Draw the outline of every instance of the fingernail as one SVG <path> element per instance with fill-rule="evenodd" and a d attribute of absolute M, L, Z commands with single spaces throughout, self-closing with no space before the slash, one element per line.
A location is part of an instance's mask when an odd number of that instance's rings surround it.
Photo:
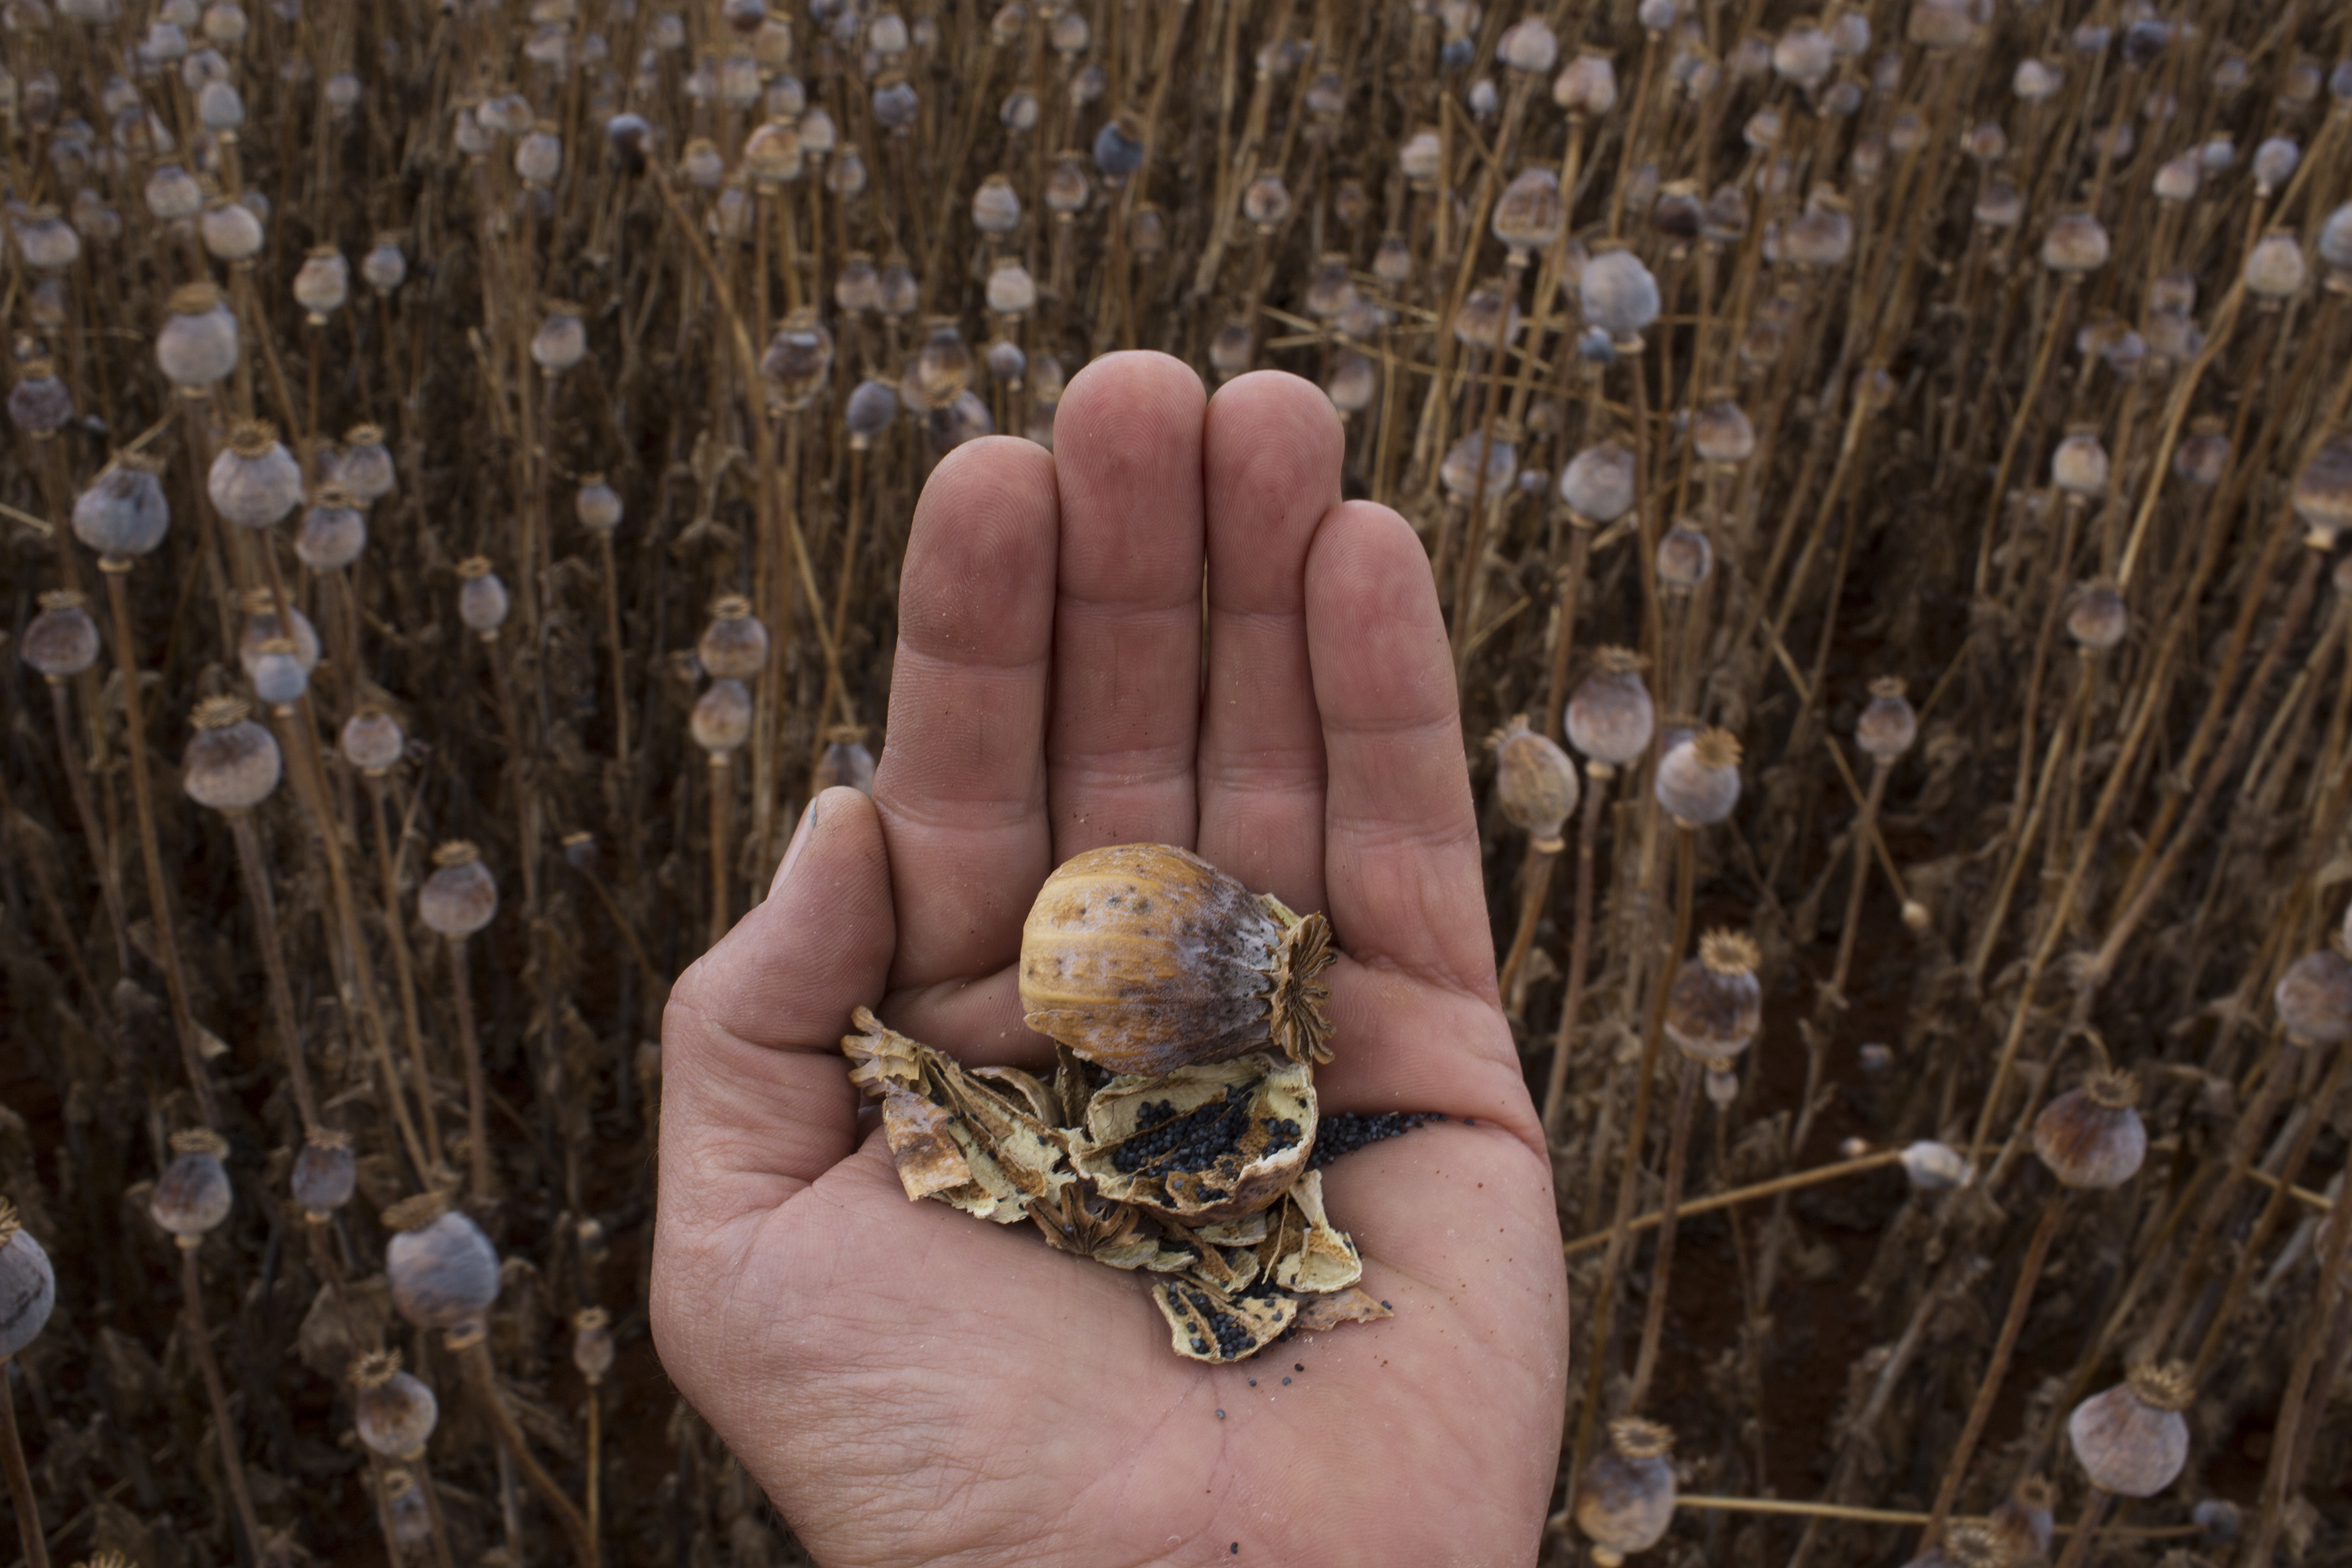
<path fill-rule="evenodd" d="M 814 797 L 805 807 L 772 883 L 772 894 L 783 887 L 812 837 L 819 813 L 819 800 Z"/>

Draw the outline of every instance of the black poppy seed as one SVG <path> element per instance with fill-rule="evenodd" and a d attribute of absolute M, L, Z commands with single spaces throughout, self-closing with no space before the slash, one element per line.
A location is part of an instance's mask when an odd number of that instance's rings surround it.
<path fill-rule="evenodd" d="M 1441 1112 L 1398 1112 L 1380 1113 L 1339 1112 L 1325 1116 L 1319 1121 L 1315 1143 L 1308 1159 L 1309 1168 L 1320 1168 L 1337 1159 L 1373 1142 L 1398 1136 L 1419 1126 L 1447 1120 Z"/>
<path fill-rule="evenodd" d="M 1215 1415 L 1216 1418 L 1222 1420 L 1225 1418 L 1225 1411 L 1221 1408 L 1215 1411 Z"/>
<path fill-rule="evenodd" d="M 1253 1387 L 1256 1387 L 1256 1381 L 1254 1377 L 1247 1379 L 1248 1386 Z"/>
<path fill-rule="evenodd" d="M 1305 1369 L 1302 1363 L 1294 1363 L 1294 1370 L 1298 1373 L 1304 1373 Z"/>
<path fill-rule="evenodd" d="M 1286 1376 L 1281 1379 L 1282 1384 L 1286 1386 L 1290 1384 L 1292 1380 L 1289 1376 Z"/>
<path fill-rule="evenodd" d="M 1382 1300 L 1381 1304 L 1384 1310 L 1393 1310 L 1390 1301 L 1386 1300 Z"/>
<path fill-rule="evenodd" d="M 1237 1555 L 1240 1549 L 1240 1543 L 1237 1542 L 1232 1543 L 1229 1549 L 1229 1554 Z"/>

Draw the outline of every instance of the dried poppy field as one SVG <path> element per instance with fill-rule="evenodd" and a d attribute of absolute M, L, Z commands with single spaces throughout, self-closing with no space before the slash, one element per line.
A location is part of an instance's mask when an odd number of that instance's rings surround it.
<path fill-rule="evenodd" d="M 1451 640 L 1503 1004 L 1550 1148 L 1575 1336 L 1546 1563 L 2199 1567 L 2352 1563 L 2352 12 L 2291 0 L 1588 0 L 1530 9 L 1453 0 L 0 0 L 0 317 L 5 324 L 0 718 L 0 1563 L 801 1563 L 790 1523 L 669 1384 L 647 1331 L 662 1005 L 674 981 L 766 892 L 804 804 L 829 784 L 869 788 L 888 735 L 899 573 L 917 494 L 951 448 L 990 436 L 1051 445 L 1065 386 L 1104 353 L 1156 348 L 1217 384 L 1269 368 L 1311 380 L 1345 427 L 1344 493 L 1395 507 L 1423 538 Z M 1276 1153 L 1301 1139 L 1304 1071 L 1134 1099 L 1087 1180 L 1213 1228 L 1244 1205 L 1138 1172 L 1259 1118 Z M 952 1064 L 876 1026 L 859 1070 L 977 1104 Z M 1163 1309 L 1201 1360 L 1247 1353 L 1273 1331 L 1183 1294 Z M 1294 1283 L 1330 1226 L 1302 1194 L 1245 1234 Z M 1282 1177 L 1420 1125 L 1404 1104 L 1326 1122 Z M 1098 1237 L 1156 1259 L 1189 1230 Z"/>

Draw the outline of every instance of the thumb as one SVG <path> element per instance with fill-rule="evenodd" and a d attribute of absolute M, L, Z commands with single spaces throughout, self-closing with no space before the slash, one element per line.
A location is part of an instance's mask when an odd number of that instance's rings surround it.
<path fill-rule="evenodd" d="M 664 1224 L 701 1231 L 775 1208 L 852 1152 L 858 1101 L 837 1047 L 853 1008 L 881 996 L 896 940 L 887 852 L 878 815 L 868 798 L 853 788 L 824 791 L 807 808 L 768 896 L 678 980 L 663 1021 L 660 1205 Z"/>

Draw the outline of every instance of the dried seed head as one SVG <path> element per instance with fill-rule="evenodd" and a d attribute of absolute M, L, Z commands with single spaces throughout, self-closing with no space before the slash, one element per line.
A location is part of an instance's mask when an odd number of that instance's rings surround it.
<path fill-rule="evenodd" d="M 1146 153 L 1145 124 L 1142 117 L 1129 110 L 1106 121 L 1099 129 L 1090 149 L 1097 170 L 1107 185 L 1117 187 L 1141 169 Z"/>
<path fill-rule="evenodd" d="M 1738 768 L 1741 753 L 1738 740 L 1722 729 L 1706 729 L 1669 748 L 1659 763 L 1654 788 L 1656 798 L 1681 826 L 1688 829 L 1718 823 L 1728 817 L 1741 793 Z"/>
<path fill-rule="evenodd" d="M 2290 235 L 2272 235 L 2260 241 L 2249 253 L 2242 272 L 2246 288 L 2260 302 L 2274 306 L 2301 293 L 2308 280 L 2308 268 L 2298 242 Z"/>
<path fill-rule="evenodd" d="M 2257 148 L 2252 163 L 2258 195 L 2266 199 L 2272 195 L 2292 177 L 2302 158 L 2300 145 L 2291 138 L 2275 136 L 2263 142 Z"/>
<path fill-rule="evenodd" d="M 998 257 L 986 281 L 984 295 L 986 306 L 992 313 L 1015 321 L 1034 309 L 1039 296 L 1035 280 L 1018 256 Z M 1002 345 L 1019 354 L 1018 345 L 1006 342 Z M 1017 368 L 1002 379 L 1018 380 Z"/>
<path fill-rule="evenodd" d="M 951 318 L 936 318 L 929 324 L 924 345 L 918 357 L 908 383 L 918 406 L 930 411 L 950 407 L 968 386 L 972 367 L 972 355 L 958 326 Z"/>
<path fill-rule="evenodd" d="M 339 249 L 330 245 L 310 249 L 291 285 L 295 300 L 305 309 L 313 323 L 320 322 L 345 303 L 349 290 L 349 264 Z"/>
<path fill-rule="evenodd" d="M 1514 825 L 1530 836 L 1531 848 L 1554 855 L 1564 847 L 1561 828 L 1579 803 L 1580 785 L 1574 763 L 1554 741 L 1528 728 L 1524 715 L 1516 716 L 1496 738 L 1497 797 L 1505 814 Z"/>
<path fill-rule="evenodd" d="M 1693 416 L 1690 431 L 1694 451 L 1706 462 L 1728 466 L 1745 462 L 1754 452 L 1756 442 L 1754 427 L 1728 388 L 1711 391 Z"/>
<path fill-rule="evenodd" d="M 1328 1060 L 1326 989 L 1317 979 L 1332 960 L 1328 924 L 1319 913 L 1298 918 L 1271 897 L 1252 896 L 1238 880 L 1181 848 L 1146 844 L 1102 847 L 1074 857 L 1047 878 L 1024 925 L 1019 984 L 1027 1026 L 1118 1073 L 1152 1073 L 1183 1065 L 1218 1062 L 1273 1046 L 1294 1061 Z"/>
<path fill-rule="evenodd" d="M 304 515 L 294 542 L 295 553 L 304 565 L 315 572 L 338 571 L 349 566 L 363 551 L 368 535 L 365 516 L 357 507 L 355 495 L 343 484 L 332 483 L 321 487 Z"/>
<path fill-rule="evenodd" d="M 1557 62 L 1559 51 L 1557 36 L 1540 15 L 1530 14 L 1507 27 L 1497 41 L 1496 58 L 1509 68 L 1536 76 L 1549 71 Z"/>
<path fill-rule="evenodd" d="M 1564 209 L 1558 176 L 1552 170 L 1538 165 L 1527 168 L 1512 180 L 1496 202 L 1491 224 L 1493 235 L 1513 254 L 1524 258 L 1529 252 L 1549 247 L 1558 237 L 1564 220 Z"/>
<path fill-rule="evenodd" d="M 231 427 L 226 447 L 214 459 L 207 476 L 207 493 L 220 517 L 241 527 L 263 528 L 274 525 L 294 510 L 303 499 L 304 480 L 300 465 L 278 438 L 273 426 L 258 421 L 240 421 Z"/>
<path fill-rule="evenodd" d="M 339 749 L 345 759 L 370 777 L 381 777 L 404 758 L 406 740 L 398 721 L 384 709 L 372 704 L 355 710 L 340 731 Z"/>
<path fill-rule="evenodd" d="M 690 714 L 689 730 L 694 742 L 717 761 L 730 755 L 749 739 L 753 714 L 751 699 L 747 688 L 740 679 L 725 678 L 713 680 L 698 698 Z"/>
<path fill-rule="evenodd" d="M 2332 1047 L 2352 1039 L 2352 961 L 2337 951 L 2323 948 L 2299 958 L 2281 977 L 2273 991 L 2274 1005 L 2291 1041 L 2305 1047 Z M 2347 911 L 2346 941 L 2352 944 L 2352 911 Z"/>
<path fill-rule="evenodd" d="M 487 556 L 473 556 L 460 562 L 455 569 L 460 580 L 458 611 L 462 623 L 485 641 L 494 639 L 510 611 L 510 597 Z"/>
<path fill-rule="evenodd" d="M 622 498 L 601 473 L 585 475 L 575 496 L 575 514 L 582 526 L 595 533 L 609 533 L 617 529 L 623 520 L 625 509 Z"/>
<path fill-rule="evenodd" d="M 1666 1426 L 1633 1416 L 1610 1421 L 1608 1446 L 1590 1462 L 1577 1490 L 1574 1519 L 1579 1529 L 1593 1542 L 1593 1560 L 1603 1568 L 1616 1568 L 1626 1556 L 1645 1551 L 1661 1540 L 1672 1521 L 1678 1489 L 1669 1456 L 1674 1436 Z"/>
<path fill-rule="evenodd" d="M 2109 583 L 2090 583 L 2083 585 L 2076 593 L 2066 615 L 2066 627 L 2069 635 L 2084 654 L 2098 654 L 2113 648 L 2122 641 L 2129 629 L 2129 610 L 2118 591 Z"/>
<path fill-rule="evenodd" d="M 589 1306 L 576 1310 L 572 1320 L 574 1331 L 572 1357 L 575 1367 L 592 1387 L 599 1384 L 609 1373 L 614 1359 L 614 1350 L 610 1327 L 610 1314 L 602 1307 Z"/>
<path fill-rule="evenodd" d="M 1761 993 L 1755 969 L 1761 957 L 1754 942 L 1741 933 L 1717 929 L 1702 936 L 1699 955 L 1684 963 L 1669 987 L 1664 1028 L 1668 1038 L 1691 1059 L 1722 1070 L 1751 1044 L 1760 1026 Z"/>
<path fill-rule="evenodd" d="M 1325 383 L 1325 390 L 1336 409 L 1344 416 L 1358 413 L 1370 405 L 1377 395 L 1379 384 L 1377 365 L 1368 355 L 1349 350 L 1338 356 Z"/>
<path fill-rule="evenodd" d="M 1809 93 L 1820 88 L 1834 68 L 1835 55 L 1831 38 L 1813 17 L 1807 16 L 1796 18 L 1771 47 L 1770 65 L 1775 73 Z"/>
<path fill-rule="evenodd" d="M 282 773 L 282 757 L 276 739 L 268 729 L 249 720 L 250 706 L 239 697 L 215 697 L 200 701 L 191 716 L 195 729 L 183 759 L 183 784 L 187 794 L 200 804 L 225 813 L 250 810 L 275 790 Z"/>
<path fill-rule="evenodd" d="M 577 364 L 586 354 L 585 329 L 579 306 L 562 301 L 550 300 L 546 307 L 548 312 L 534 334 L 530 348 L 531 357 L 546 374 L 559 374 Z"/>
<path fill-rule="evenodd" d="M 217 1134 L 201 1127 L 173 1133 L 170 1142 L 174 1157 L 154 1186 L 150 1200 L 151 1215 L 184 1246 L 192 1247 L 227 1216 L 233 1198 L 230 1180 L 222 1163 L 228 1144 Z"/>
<path fill-rule="evenodd" d="M 2071 496 L 2093 498 L 2105 494 L 2109 477 L 2108 455 L 2094 429 L 2078 427 L 2066 436 L 2053 451 L 2052 460 L 2052 479 L 2057 489 Z"/>
<path fill-rule="evenodd" d="M 375 238 L 371 248 L 362 260 L 361 270 L 363 279 L 381 295 L 388 295 L 397 290 L 405 279 L 408 263 L 396 235 L 380 234 Z"/>
<path fill-rule="evenodd" d="M 1498 283 L 1489 282 L 1470 289 L 1451 324 L 1457 342 L 1489 353 L 1516 339 L 1523 321 L 1516 302 Z"/>
<path fill-rule="evenodd" d="M 2226 424 L 2217 416 L 2207 415 L 2191 421 L 2190 433 L 2177 446 L 2171 468 L 2174 476 L 2199 488 L 2210 489 L 2218 484 L 2230 457 L 2231 447 Z"/>
<path fill-rule="evenodd" d="M 862 731 L 853 727 L 844 727 L 830 732 L 828 742 L 812 779 L 811 795 L 831 787 L 846 786 L 871 795 L 876 767 L 875 757 L 864 742 Z"/>
<path fill-rule="evenodd" d="M 1858 717 L 1855 727 L 1856 742 L 1864 752 L 1880 763 L 1892 763 L 1908 751 L 1916 739 L 1917 723 L 1916 711 L 1906 699 L 1905 683 L 1896 677 L 1881 677 L 1870 684 L 1871 700 Z"/>
<path fill-rule="evenodd" d="M 1670 593 L 1687 594 L 1704 584 L 1712 572 L 1713 549 L 1705 533 L 1686 522 L 1675 525 L 1661 536 L 1655 552 L 1654 568 L 1662 587 Z"/>
<path fill-rule="evenodd" d="M 1578 54 L 1562 68 L 1551 85 L 1554 102 L 1570 117 L 1595 117 L 1609 114 L 1618 99 L 1617 81 L 1612 56 L 1591 46 L 1582 46 Z"/>
<path fill-rule="evenodd" d="M 1565 707 L 1565 726 L 1570 744 L 1595 767 L 1610 771 L 1633 764 L 1647 751 L 1654 730 L 1655 706 L 1640 676 L 1641 659 L 1630 649 L 1605 647 L 1597 653 L 1592 669 L 1580 680 Z"/>
<path fill-rule="evenodd" d="M 395 468 L 380 426 L 365 422 L 346 431 L 344 447 L 333 464 L 333 479 L 348 489 L 358 504 L 366 507 L 390 494 L 397 484 Z"/>
<path fill-rule="evenodd" d="M 1636 474 L 1632 452 L 1619 443 L 1610 439 L 1587 447 L 1576 454 L 1561 470 L 1558 489 L 1573 518 L 1587 523 L 1605 525 L 1615 521 L 1632 509 L 1635 500 Z"/>
<path fill-rule="evenodd" d="M 498 896 L 495 879 L 479 859 L 476 847 L 465 840 L 453 840 L 438 845 L 432 855 L 436 869 L 425 879 L 417 895 L 418 914 L 428 928 L 453 941 L 469 936 L 485 927 L 497 912 Z"/>
<path fill-rule="evenodd" d="M 1937 1141 L 1919 1141 L 1906 1146 L 1901 1152 L 1900 1162 L 1912 1188 L 1922 1191 L 1937 1191 L 1961 1185 L 1972 1179 L 1972 1172 L 1964 1155 L 1949 1145 Z"/>
<path fill-rule="evenodd" d="M 22 1226 L 17 1211 L 9 1200 L 0 1197 L 0 1364 L 22 1351 L 38 1335 L 52 1312 L 55 1297 L 54 1268 L 44 1248 Z"/>
<path fill-rule="evenodd" d="M 2008 1496 L 1993 1509 L 1988 1523 L 2000 1539 L 2010 1562 L 2019 1562 L 2048 1554 L 2054 1538 L 2055 1489 L 2042 1476 L 2031 1475 L 2020 1479 Z"/>
<path fill-rule="evenodd" d="M 227 377 L 235 369 L 240 353 L 237 323 L 217 288 L 206 281 L 184 285 L 169 298 L 166 318 L 157 335 L 155 353 L 159 365 L 169 381 L 186 391 L 205 388 Z"/>
<path fill-rule="evenodd" d="M 861 381 L 852 391 L 845 405 L 844 419 L 853 450 L 868 450 L 874 439 L 887 431 L 897 416 L 899 403 L 896 394 L 887 383 L 870 376 Z"/>
<path fill-rule="evenodd" d="M 40 595 L 41 611 L 26 625 L 18 645 L 18 656 L 26 664 L 52 682 L 72 679 L 93 666 L 102 650 L 99 630 L 82 595 L 69 590 L 55 590 Z"/>
<path fill-rule="evenodd" d="M 322 1223 L 350 1200 L 355 1186 L 356 1166 L 349 1135 L 339 1130 L 315 1126 L 306 1132 L 304 1145 L 294 1162 L 290 1181 L 292 1195 L 313 1222 Z"/>
<path fill-rule="evenodd" d="M 999 236 L 1010 233 L 1017 226 L 1021 215 L 1021 205 L 1018 195 L 1009 180 L 1001 173 L 991 172 L 975 190 L 971 202 L 971 219 L 975 227 L 984 234 Z"/>
<path fill-rule="evenodd" d="M 2202 1530 L 2204 1541 L 2212 1544 L 2222 1544 L 2237 1540 L 2242 1529 L 2241 1512 L 2236 1504 L 2223 1498 L 2210 1498 L 2200 1500 L 2191 1510 L 2191 1520 Z"/>
<path fill-rule="evenodd" d="M 697 655 L 705 670 L 713 677 L 746 679 L 759 676 L 766 667 L 771 642 L 764 625 L 752 615 L 750 601 L 740 595 L 726 595 L 712 603 L 713 618 L 698 642 Z"/>
<path fill-rule="evenodd" d="M 149 553 L 162 542 L 169 529 L 170 512 L 154 460 L 138 455 L 119 454 L 76 500 L 72 515 L 74 534 L 88 547 L 108 556 L 125 558 Z"/>
<path fill-rule="evenodd" d="M 2295 477 L 2290 502 L 2309 531 L 2307 541 L 2316 548 L 2332 549 L 2336 539 L 2352 525 L 2352 427 L 2335 430 Z"/>
<path fill-rule="evenodd" d="M 268 638 L 249 648 L 240 650 L 257 700 L 275 711 L 284 711 L 300 700 L 307 689 L 309 672 L 297 654 L 295 643 L 289 638 Z"/>
<path fill-rule="evenodd" d="M 2080 276 L 2105 265 L 2112 248 L 2105 227 L 2090 213 L 2078 211 L 2060 215 L 2053 221 L 2044 237 L 2042 252 L 2043 266 L 2064 276 Z"/>
<path fill-rule="evenodd" d="M 1402 235 L 1391 234 L 1382 237 L 1376 250 L 1372 267 L 1375 276 L 1391 289 L 1400 289 L 1411 279 L 1412 273 L 1412 252 Z"/>
<path fill-rule="evenodd" d="M 2137 1079 L 2129 1073 L 2101 1069 L 2089 1075 L 2079 1087 L 2053 1100 L 2035 1119 L 2032 1133 L 2036 1153 L 2063 1186 L 2101 1190 L 2119 1186 L 2132 1179 L 2144 1162 L 2147 1145 L 2147 1130 L 2136 1109 L 2140 1091 Z"/>
<path fill-rule="evenodd" d="M 1614 343 L 1630 345 L 1658 317 L 1662 301 L 1656 279 L 1638 258 L 1626 249 L 1607 249 L 1591 258 L 1577 282 L 1581 312 L 1591 324 L 1607 332 Z"/>
<path fill-rule="evenodd" d="M 2170 1485 L 2186 1464 L 2189 1432 L 2181 1413 L 2194 1393 L 2188 1365 L 2176 1362 L 2160 1365 L 2144 1364 L 2131 1369 L 2126 1382 L 2083 1401 L 2068 1417 L 2068 1434 L 2074 1451 L 2094 1484 L 2116 1496 L 2149 1498 Z"/>
<path fill-rule="evenodd" d="M 349 1376 L 355 1386 L 354 1424 L 362 1440 L 371 1450 L 388 1458 L 413 1459 L 421 1453 L 437 1424 L 438 1402 L 428 1384 L 403 1369 L 397 1349 L 365 1352 L 354 1363 Z"/>
<path fill-rule="evenodd" d="M 1853 226 L 1850 205 L 1839 195 L 1824 186 L 1816 186 L 1808 195 L 1804 210 L 1786 226 L 1780 237 L 1780 258 L 1796 266 L 1826 269 L 1843 265 L 1851 256 L 1853 244 Z"/>
<path fill-rule="evenodd" d="M 2341 291 L 2352 279 L 2352 201 L 2333 210 L 2323 223 L 2317 241 L 2317 249 L 2321 258 L 2332 270 L 2331 287 Z"/>
<path fill-rule="evenodd" d="M 1509 490 L 1517 472 L 1517 430 L 1505 420 L 1498 420 L 1487 431 L 1467 434 L 1451 447 L 1441 463 L 1440 479 L 1447 493 L 1456 500 L 1468 504 L 1482 498 L 1488 504 L 1498 502 Z"/>
<path fill-rule="evenodd" d="M 22 366 L 17 382 L 9 391 L 6 403 L 11 421 L 19 429 L 37 438 L 52 435 L 70 421 L 73 412 L 70 391 L 56 374 L 51 361 L 38 358 Z"/>
<path fill-rule="evenodd" d="M 499 1262 L 495 1249 L 476 1224 L 463 1214 L 446 1211 L 445 1196 L 431 1194 L 443 1212 L 422 1223 L 407 1223 L 386 1245 L 386 1271 L 394 1304 L 406 1321 L 419 1328 L 439 1328 L 458 1335 L 476 1329 L 499 1292 Z M 411 1222 L 420 1219 L 422 1211 L 412 1211 L 400 1218 Z M 394 1224 L 396 1206 L 384 1212 L 385 1223 Z"/>

